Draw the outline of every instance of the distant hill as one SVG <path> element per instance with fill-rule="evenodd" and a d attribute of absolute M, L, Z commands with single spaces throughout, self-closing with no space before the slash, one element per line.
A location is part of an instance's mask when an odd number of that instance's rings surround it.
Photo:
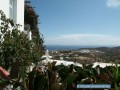
<path fill-rule="evenodd" d="M 94 49 L 105 52 L 107 52 L 111 51 L 109 52 L 114 51 L 112 52 L 117 51 L 119 51 L 120 53 L 120 46 L 116 46 L 118 47 L 103 47 L 91 48 L 81 48 L 77 50 L 90 49 L 88 50 Z"/>

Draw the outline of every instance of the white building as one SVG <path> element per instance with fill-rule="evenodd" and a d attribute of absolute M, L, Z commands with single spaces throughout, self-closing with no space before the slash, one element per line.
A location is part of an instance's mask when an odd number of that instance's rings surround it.
<path fill-rule="evenodd" d="M 15 24 L 19 24 L 23 26 L 20 27 L 20 30 L 26 32 L 24 33 L 28 34 L 29 39 L 31 40 L 32 38 L 31 39 L 32 35 L 32 34 L 30 30 L 25 30 L 26 28 L 24 30 L 24 25 L 25 27 L 24 22 L 24 12 L 25 6 L 24 8 L 25 4 L 25 0 L 1 0 L 0 3 L 0 10 L 1 10 L 5 13 L 6 17 L 12 19 L 13 20 Z"/>
<path fill-rule="evenodd" d="M 19 24 L 23 26 L 19 29 L 23 31 L 24 29 L 24 0 L 1 0 L 0 3 L 0 10 L 2 10 L 5 14 L 7 17 L 8 18 L 13 19 L 13 21 L 17 24 Z"/>

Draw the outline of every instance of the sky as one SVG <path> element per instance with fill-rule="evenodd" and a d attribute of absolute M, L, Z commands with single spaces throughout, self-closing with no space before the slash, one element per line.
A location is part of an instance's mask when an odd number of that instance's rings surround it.
<path fill-rule="evenodd" d="M 35 7 L 35 9 L 37 13 L 39 16 L 39 23 L 40 21 L 39 28 L 39 32 L 43 34 L 45 42 L 45 45 L 102 45 L 109 46 L 107 45 L 116 46 L 120 46 L 120 0 L 30 0 L 33 7 Z"/>

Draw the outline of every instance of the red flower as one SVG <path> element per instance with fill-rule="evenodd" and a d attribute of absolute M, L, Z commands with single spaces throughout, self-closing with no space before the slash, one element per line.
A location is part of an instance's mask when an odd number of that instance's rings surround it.
<path fill-rule="evenodd" d="M 4 69 L 1 67 L 0 68 L 0 76 L 5 79 L 9 79 L 10 77 L 9 78 L 9 73 Z"/>

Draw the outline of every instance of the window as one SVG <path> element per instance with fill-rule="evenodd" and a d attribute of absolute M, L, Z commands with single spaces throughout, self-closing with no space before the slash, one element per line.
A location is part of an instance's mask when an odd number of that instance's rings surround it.
<path fill-rule="evenodd" d="M 10 5 L 13 5 L 13 0 L 10 0 Z"/>
<path fill-rule="evenodd" d="M 9 5 L 9 18 L 13 20 L 14 20 L 15 24 L 16 22 L 17 12 L 16 14 L 17 10 L 17 0 L 10 0 Z"/>
<path fill-rule="evenodd" d="M 11 19 L 15 20 L 14 19 L 14 17 L 13 4 L 13 0 L 10 0 L 9 12 L 10 18 Z"/>

